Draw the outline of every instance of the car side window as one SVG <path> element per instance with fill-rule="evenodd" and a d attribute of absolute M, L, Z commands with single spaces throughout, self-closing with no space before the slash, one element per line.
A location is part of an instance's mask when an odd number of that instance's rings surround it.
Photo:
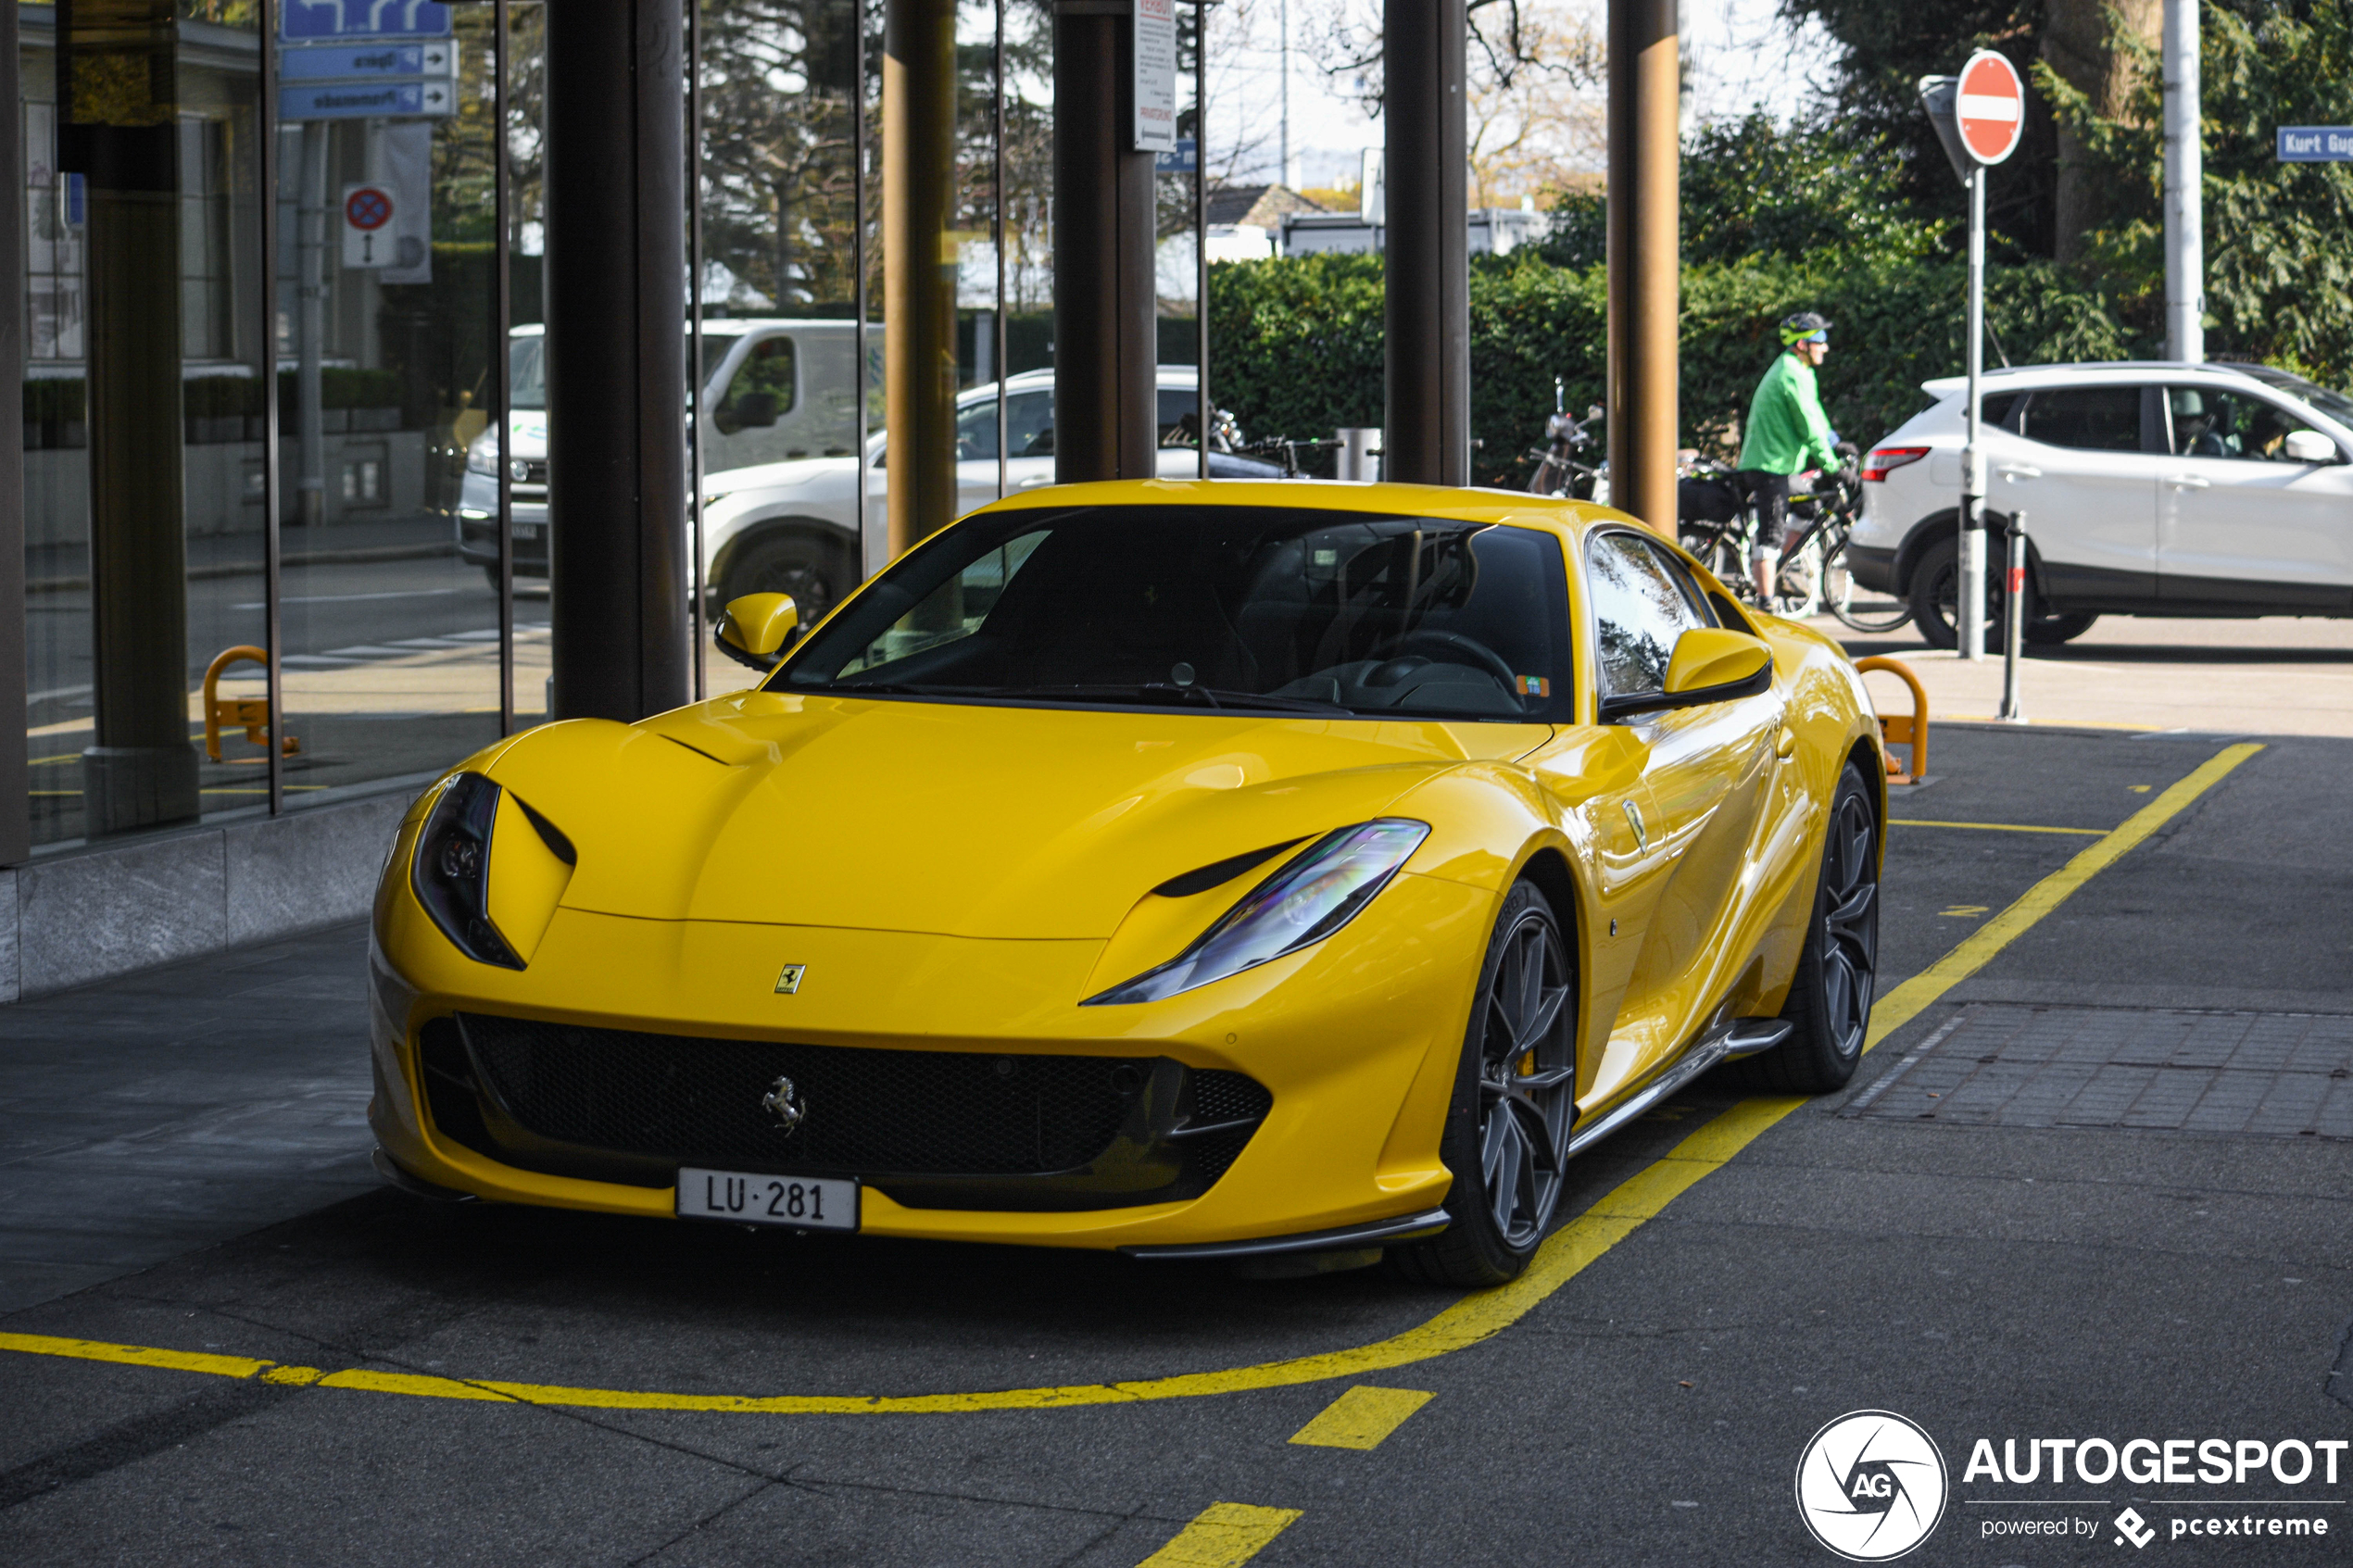
<path fill-rule="evenodd" d="M 1051 456 L 1053 452 L 1053 395 L 1050 390 L 1018 394 L 1008 398 L 1008 455 L 1013 458 Z"/>
<path fill-rule="evenodd" d="M 2039 389 L 2026 401 L 2020 433 L 2047 445 L 2079 449 L 2137 452 L 2142 450 L 2141 388 L 2131 384 Z"/>
<path fill-rule="evenodd" d="M 959 461 L 994 460 L 998 454 L 997 433 L 997 404 L 994 396 L 963 408 L 956 420 L 956 455 Z"/>
<path fill-rule="evenodd" d="M 2169 387 L 2166 399 L 2171 451 L 2177 456 L 2292 462 L 2284 448 L 2287 434 L 2314 427 L 2279 406 L 2248 395 L 2208 387 Z"/>
<path fill-rule="evenodd" d="M 771 336 L 754 345 L 733 376 L 725 394 L 713 409 L 713 422 L 723 434 L 734 435 L 744 430 L 772 427 L 795 406 L 797 392 L 795 340 L 787 336 Z"/>
<path fill-rule="evenodd" d="M 1653 694 L 1663 691 L 1674 646 L 1683 632 L 1710 624 L 1693 594 L 1655 550 L 1632 533 L 1612 533 L 1597 535 L 1588 546 L 1587 597 L 1593 621 L 1599 685 L 1604 697 Z"/>

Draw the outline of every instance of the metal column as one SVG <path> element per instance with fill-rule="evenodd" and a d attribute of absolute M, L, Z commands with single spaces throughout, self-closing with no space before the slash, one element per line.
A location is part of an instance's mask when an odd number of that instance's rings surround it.
<path fill-rule="evenodd" d="M 1680 77 L 1678 0 L 1610 0 L 1607 26 L 1608 75 L 1607 233 L 1608 308 L 1607 430 L 1613 502 L 1671 538 L 1676 531 L 1676 450 L 1679 444 L 1679 245 Z"/>
<path fill-rule="evenodd" d="M 0 602 L 14 608 L 0 619 L 0 690 L 25 691 L 28 663 L 24 564 L 23 448 L 19 440 L 0 441 Z M 16 864 L 30 859 L 29 752 L 26 726 L 18 722 L 0 735 L 0 864 Z M 26 315 L 19 305 L 0 313 L 0 430 L 15 429 L 21 419 Z M 0 290 L 10 302 L 23 300 L 27 204 L 20 195 L 0 214 Z M 14 107 L 21 102 L 19 11 L 11 5 L 0 18 L 0 101 Z M 25 168 L 21 112 L 0 116 L 0 159 L 18 180 Z"/>
<path fill-rule="evenodd" d="M 1132 148 L 1132 0 L 1055 0 L 1053 194 L 1055 430 L 1056 481 L 1063 483 L 1154 476 L 1157 446 L 1153 157 Z"/>
<path fill-rule="evenodd" d="M 949 237 L 955 171 L 955 0 L 885 0 L 882 74 L 882 221 L 889 549 L 893 559 L 952 519 L 957 511 L 954 418 L 957 374 L 955 301 L 956 259 Z"/>
<path fill-rule="evenodd" d="M 635 720 L 689 699 L 686 551 L 684 69 L 681 0 L 567 0 L 546 7 L 547 328 L 554 716 Z"/>
<path fill-rule="evenodd" d="M 1387 208 L 1385 263 L 1386 395 L 1384 477 L 1395 481 L 1453 485 L 1470 483 L 1466 66 L 1467 25 L 1464 0 L 1385 0 L 1386 88 L 1384 170 Z"/>
<path fill-rule="evenodd" d="M 2163 199 L 2167 358 L 2177 361 L 2203 360 L 2203 283 L 2200 6 L 2196 0 L 2164 0 L 2162 44 Z"/>

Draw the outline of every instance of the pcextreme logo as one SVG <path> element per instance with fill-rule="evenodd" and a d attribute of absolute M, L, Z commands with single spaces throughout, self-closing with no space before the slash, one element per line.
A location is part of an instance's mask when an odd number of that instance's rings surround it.
<path fill-rule="evenodd" d="M 1825 1549 L 1850 1562 L 1879 1562 L 1900 1557 L 1924 1541 L 1939 1524 L 1948 1499 L 1947 1472 L 1940 1450 L 1923 1429 L 1906 1418 L 1887 1411 L 1865 1410 L 1840 1416 L 1818 1431 L 1801 1452 L 1795 1477 L 1796 1504 L 1807 1528 Z"/>

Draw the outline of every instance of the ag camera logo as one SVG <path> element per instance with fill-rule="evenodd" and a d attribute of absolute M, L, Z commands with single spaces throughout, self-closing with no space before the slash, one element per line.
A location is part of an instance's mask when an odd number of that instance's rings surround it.
<path fill-rule="evenodd" d="M 1795 1492 L 1800 1516 L 1814 1537 L 1831 1553 L 1852 1562 L 1877 1562 L 1899 1558 L 1929 1537 L 1941 1519 L 1948 1499 L 1948 1474 L 1939 1449 L 1920 1426 L 1895 1412 L 1867 1409 L 1842 1416 L 1819 1429 L 1804 1448 L 1796 1471 Z"/>

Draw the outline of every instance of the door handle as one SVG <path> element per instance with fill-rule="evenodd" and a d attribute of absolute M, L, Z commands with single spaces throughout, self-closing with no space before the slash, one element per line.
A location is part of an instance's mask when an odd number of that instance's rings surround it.
<path fill-rule="evenodd" d="M 2201 490 L 2210 487 L 2210 481 L 2201 476 L 2192 474 L 2172 476 L 2166 482 L 2175 489 L 2193 489 Z"/>
<path fill-rule="evenodd" d="M 2003 478 L 2015 482 L 2024 482 L 2041 478 L 2044 474 L 2040 469 L 2028 466 L 2007 466 L 1999 469 L 1998 472 Z"/>
<path fill-rule="evenodd" d="M 1775 744 L 1775 752 L 1778 759 L 1786 760 L 1793 755 L 1798 740 L 1793 729 L 1784 726 L 1779 732 Z"/>

